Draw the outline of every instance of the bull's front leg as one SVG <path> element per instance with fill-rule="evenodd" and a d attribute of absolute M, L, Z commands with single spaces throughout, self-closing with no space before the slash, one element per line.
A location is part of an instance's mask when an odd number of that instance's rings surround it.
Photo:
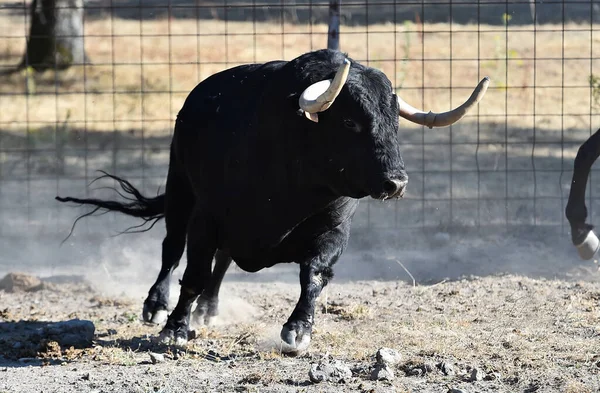
<path fill-rule="evenodd" d="M 321 236 L 316 244 L 319 254 L 300 263 L 300 278 L 301 292 L 299 300 L 288 320 L 283 326 L 280 336 L 285 343 L 290 346 L 290 352 L 301 352 L 307 349 L 310 344 L 315 310 L 315 304 L 322 290 L 326 286 L 333 276 L 333 266 L 337 261 L 346 247 L 349 235 L 350 219 L 333 230 Z"/>
<path fill-rule="evenodd" d="M 313 260 L 305 264 L 302 264 L 300 270 L 300 277 L 301 291 L 300 298 L 295 308 L 281 332 L 281 338 L 286 344 L 290 346 L 292 351 L 303 351 L 309 347 L 314 320 L 315 304 L 322 290 L 332 277 L 332 271 L 329 267 L 323 266 L 320 260 Z"/>

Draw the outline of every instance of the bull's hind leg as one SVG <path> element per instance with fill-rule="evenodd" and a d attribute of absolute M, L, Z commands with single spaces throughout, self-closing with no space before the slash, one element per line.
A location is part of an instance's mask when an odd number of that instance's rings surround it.
<path fill-rule="evenodd" d="M 221 284 L 226 272 L 231 264 L 232 259 L 228 252 L 221 250 L 217 250 L 215 257 L 215 265 L 212 272 L 210 282 L 199 298 L 197 304 L 196 308 L 193 313 L 194 321 L 199 325 L 210 325 L 212 321 L 218 314 L 218 296 Z"/>
<path fill-rule="evenodd" d="M 301 352 L 308 348 L 311 338 L 315 309 L 315 303 L 321 292 L 333 276 L 333 267 L 343 252 L 347 244 L 349 235 L 350 221 L 348 220 L 329 232 L 321 236 L 313 246 L 319 253 L 300 263 L 300 278 L 301 292 L 299 300 L 293 312 L 281 330 L 281 339 L 290 347 L 289 352 Z"/>
<path fill-rule="evenodd" d="M 187 238 L 187 265 L 181 281 L 181 288 L 178 302 L 175 308 L 168 318 L 165 326 L 160 334 L 160 340 L 164 343 L 173 343 L 177 345 L 183 345 L 187 343 L 191 309 L 193 303 L 208 285 L 211 279 L 211 270 L 212 260 L 216 250 L 216 241 L 215 230 L 211 220 L 201 212 L 196 211 L 193 215 L 189 224 Z"/>
<path fill-rule="evenodd" d="M 175 170 L 171 164 L 166 185 L 165 204 L 166 235 L 162 244 L 162 266 L 156 281 L 150 289 L 148 296 L 144 302 L 143 317 L 145 321 L 157 324 L 163 323 L 167 317 L 167 311 L 170 292 L 170 281 L 173 271 L 177 268 L 185 248 L 186 235 L 189 218 L 194 206 L 193 195 L 186 181 L 175 174 Z"/>

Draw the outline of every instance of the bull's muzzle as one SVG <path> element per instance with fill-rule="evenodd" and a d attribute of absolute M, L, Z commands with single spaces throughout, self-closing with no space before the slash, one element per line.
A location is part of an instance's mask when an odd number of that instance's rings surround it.
<path fill-rule="evenodd" d="M 406 188 L 408 181 L 407 179 L 400 180 L 396 179 L 386 179 L 383 184 L 384 198 L 382 199 L 401 198 L 404 196 Z"/>

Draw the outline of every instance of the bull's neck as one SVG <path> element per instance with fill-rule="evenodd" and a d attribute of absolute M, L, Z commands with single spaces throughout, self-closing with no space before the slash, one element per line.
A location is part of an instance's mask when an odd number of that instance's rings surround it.
<path fill-rule="evenodd" d="M 288 124 L 280 124 L 276 126 L 261 127 L 257 132 L 256 157 L 260 167 L 257 171 L 262 174 L 264 179 L 272 179 L 276 184 L 266 185 L 270 189 L 278 189 L 281 194 L 293 194 L 293 199 L 303 197 L 313 199 L 314 203 L 327 205 L 340 196 L 334 195 L 323 180 L 317 155 L 311 144 L 315 142 L 310 140 L 306 133 L 311 131 L 292 127 Z"/>

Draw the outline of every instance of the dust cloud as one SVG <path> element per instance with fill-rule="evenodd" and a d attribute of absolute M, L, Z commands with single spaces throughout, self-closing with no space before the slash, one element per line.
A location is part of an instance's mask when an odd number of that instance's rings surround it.
<path fill-rule="evenodd" d="M 475 231 L 448 232 L 434 229 L 382 229 L 361 227 L 359 219 L 352 233 L 349 246 L 334 268 L 335 276 L 332 283 L 368 280 L 394 281 L 398 280 L 419 285 L 433 284 L 445 280 L 456 280 L 464 277 L 515 274 L 538 278 L 566 278 L 586 280 L 598 280 L 600 275 L 596 261 L 580 261 L 566 234 L 555 231 L 529 230 L 525 231 L 503 231 L 487 234 Z M 17 271 L 44 277 L 59 276 L 88 281 L 96 289 L 106 295 L 133 298 L 141 306 L 160 269 L 161 245 L 164 234 L 164 222 L 160 222 L 151 230 L 146 233 L 115 235 L 138 221 L 112 213 L 84 219 L 78 225 L 73 235 L 64 244 L 60 243 L 68 234 L 74 219 L 88 209 L 63 206 L 40 212 L 33 211 L 26 215 L 5 217 L 3 234 L 0 238 L 0 276 Z M 298 285 L 298 266 L 294 264 L 283 264 L 255 273 L 246 273 L 233 264 L 225 277 L 221 297 L 221 314 L 216 323 L 247 322 L 257 313 L 250 299 L 235 298 L 227 294 L 230 288 L 238 282 L 267 283 L 283 282 Z M 176 303 L 179 292 L 178 282 L 186 266 L 185 254 L 171 281 L 171 306 Z M 360 210 L 372 202 L 363 201 Z"/>

